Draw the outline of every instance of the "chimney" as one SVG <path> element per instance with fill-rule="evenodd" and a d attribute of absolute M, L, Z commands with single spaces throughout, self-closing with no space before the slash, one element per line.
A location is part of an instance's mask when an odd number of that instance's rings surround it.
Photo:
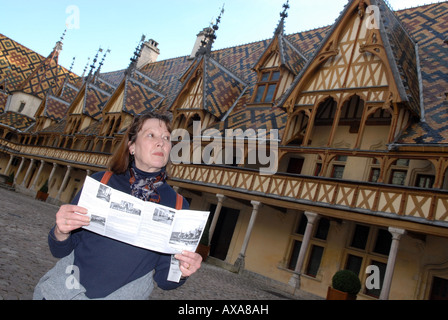
<path fill-rule="evenodd" d="M 202 42 L 203 40 L 204 42 L 207 31 L 209 31 L 210 28 L 205 28 L 197 34 L 196 42 L 195 43 L 192 52 L 190 56 L 190 59 L 194 59 L 199 49 L 202 45 Z"/>
<path fill-rule="evenodd" d="M 157 48 L 158 44 L 155 40 L 151 39 L 143 43 L 142 48 L 139 59 L 138 58 L 137 65 L 137 69 L 139 69 L 144 66 L 150 63 L 157 61 L 157 59 L 161 51 Z"/>

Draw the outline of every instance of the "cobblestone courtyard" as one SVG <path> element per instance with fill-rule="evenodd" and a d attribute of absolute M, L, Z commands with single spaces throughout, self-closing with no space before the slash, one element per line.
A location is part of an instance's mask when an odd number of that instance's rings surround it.
<path fill-rule="evenodd" d="M 0 188 L 0 227 L 2 231 L 0 235 L 0 300 L 25 300 L 32 299 L 34 287 L 41 277 L 56 263 L 57 259 L 53 258 L 48 248 L 47 241 L 47 233 L 54 224 L 55 217 L 58 207 L 47 203 L 42 202 L 12 191 Z M 208 263 L 203 263 L 202 268 L 181 287 L 172 291 L 163 291 L 156 288 L 153 293 L 151 299 L 170 300 L 270 300 L 306 299 L 316 299 L 315 296 L 305 293 L 293 297 L 274 289 L 263 283 L 228 271 Z"/>

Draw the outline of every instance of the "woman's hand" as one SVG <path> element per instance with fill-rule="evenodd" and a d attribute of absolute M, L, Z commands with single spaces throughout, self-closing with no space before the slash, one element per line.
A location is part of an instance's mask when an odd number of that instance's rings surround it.
<path fill-rule="evenodd" d="M 180 254 L 175 254 L 175 258 L 179 260 L 180 268 L 183 277 L 187 277 L 190 276 L 197 271 L 201 267 L 202 257 L 197 253 L 192 252 L 188 251 L 184 251 Z"/>
<path fill-rule="evenodd" d="M 56 214 L 56 226 L 54 232 L 55 236 L 58 241 L 66 240 L 69 236 L 71 231 L 75 230 L 83 226 L 89 225 L 90 221 L 89 217 L 87 215 L 87 209 L 79 206 L 73 205 L 62 205 L 59 210 Z"/>

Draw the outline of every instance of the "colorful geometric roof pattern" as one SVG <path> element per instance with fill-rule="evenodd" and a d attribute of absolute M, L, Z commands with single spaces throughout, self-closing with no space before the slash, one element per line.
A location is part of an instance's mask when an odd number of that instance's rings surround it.
<path fill-rule="evenodd" d="M 123 79 L 125 74 L 125 70 L 120 70 L 116 71 L 103 73 L 100 74 L 100 78 L 114 87 L 118 87 L 118 86 Z"/>
<path fill-rule="evenodd" d="M 143 75 L 137 71 L 133 72 L 135 77 L 142 81 L 137 80 L 133 77 L 127 77 L 125 87 L 124 106 L 123 110 L 131 114 L 136 115 L 141 113 L 147 110 L 153 110 L 157 108 L 161 103 L 165 97 L 160 93 L 156 91 L 147 85 L 155 84 L 150 81 Z M 146 84 L 142 83 L 143 80 Z"/>
<path fill-rule="evenodd" d="M 8 94 L 5 92 L 1 90 L 0 91 L 0 113 L 4 112 L 5 111 L 6 103 L 8 98 Z"/>
<path fill-rule="evenodd" d="M 396 81 L 408 106 L 417 116 L 422 114 L 424 118 L 411 126 L 396 140 L 395 144 L 448 144 L 448 103 L 444 95 L 448 90 L 448 65 L 447 44 L 444 44 L 448 22 L 448 1 L 439 3 L 393 12 L 380 0 L 371 0 L 381 9 L 382 23 L 381 36 L 387 47 L 389 63 L 395 71 Z M 265 105 L 250 105 L 250 101 L 257 81 L 257 72 L 253 69 L 274 39 L 269 39 L 214 51 L 203 60 L 204 78 L 204 108 L 220 120 L 210 126 L 219 130 L 232 129 L 279 129 L 280 137 L 288 117 L 283 110 Z M 121 81 L 125 81 L 125 96 L 123 110 L 132 114 L 136 114 L 151 110 L 168 110 L 186 84 L 178 79 L 185 79 L 192 70 L 198 67 L 199 57 L 192 60 L 187 56 L 150 63 L 123 78 L 126 70 L 101 74 L 99 82 L 85 84 L 85 102 L 84 113 L 100 121 L 104 106 Z M 44 70 L 46 65 L 41 63 L 46 59 L 0 34 L 0 85 L 4 79 L 8 80 L 7 89 L 17 88 L 34 70 L 37 75 L 45 75 L 35 70 L 40 65 Z M 288 35 L 279 34 L 279 47 L 283 65 L 299 77 L 306 58 L 310 61 L 334 28 L 334 25 Z M 66 106 L 61 101 L 72 102 L 76 91 L 73 86 L 64 86 L 63 90 L 49 97 L 46 111 L 49 117 L 61 119 L 59 123 L 65 123 L 61 110 Z M 40 91 L 37 80 L 29 83 L 29 90 Z M 54 125 L 45 129 L 44 132 L 56 131 L 61 128 Z M 56 68 L 54 73 L 49 74 L 49 79 L 59 73 Z M 418 56 L 415 51 L 414 42 L 418 44 Z M 11 114 L 7 121 L 14 122 Z M 421 84 L 423 88 L 423 97 L 419 88 Z M 0 93 L 0 109 L 3 97 Z"/>
<path fill-rule="evenodd" d="M 420 82 L 416 45 L 407 31 L 398 18 L 382 0 L 371 0 L 370 3 L 381 10 L 378 14 L 381 19 L 377 23 L 385 49 L 386 55 L 400 95 L 401 100 L 405 102 L 408 108 L 418 117 L 421 115 Z M 290 87 L 278 102 L 278 106 L 282 105 L 286 102 L 286 98 L 292 93 L 313 61 L 319 58 L 319 54 L 325 51 L 328 44 L 333 34 L 339 27 L 348 15 L 350 10 L 358 10 L 358 1 L 350 0 L 338 18 L 328 31 L 318 47 L 314 52 L 313 56 L 304 67 L 299 75 L 294 80 Z"/>
<path fill-rule="evenodd" d="M 445 93 L 448 92 L 448 65 L 447 44 L 443 43 L 446 36 L 448 21 L 448 2 L 443 2 L 405 10 L 397 12 L 400 21 L 404 24 L 418 44 L 423 89 L 424 113 L 424 119 L 408 128 L 396 141 L 397 144 L 448 144 L 448 105 L 446 101 Z"/>
<path fill-rule="evenodd" d="M 287 40 L 287 38 L 280 34 L 279 41 L 279 45 L 281 61 L 282 65 L 283 65 L 295 75 L 298 75 L 305 65 L 307 61 L 304 55 Z"/>
<path fill-rule="evenodd" d="M 97 120 L 100 120 L 102 116 L 102 111 L 105 105 L 109 99 L 112 94 L 101 89 L 96 85 L 98 82 L 94 84 L 90 83 L 86 83 L 85 91 L 84 92 L 85 96 L 83 110 L 82 114 L 89 116 Z"/>
<path fill-rule="evenodd" d="M 204 104 L 204 109 L 219 119 L 226 114 L 241 94 L 247 85 L 226 69 L 212 58 L 204 55 L 204 67 L 205 69 L 203 74 L 204 94 L 203 100 Z"/>
<path fill-rule="evenodd" d="M 274 37 L 271 41 L 269 45 L 266 49 L 267 53 L 276 48 L 270 48 L 277 45 L 280 58 L 280 65 L 286 67 L 293 75 L 298 75 L 305 65 L 307 61 L 307 59 L 304 54 L 289 41 L 287 37 L 284 36 L 284 16 L 280 21 L 279 25 L 274 33 Z M 260 56 L 260 60 L 257 64 L 262 63 L 263 57 L 264 55 Z"/>
<path fill-rule="evenodd" d="M 59 96 L 61 99 L 67 102 L 71 102 L 76 96 L 79 91 L 79 88 L 67 82 L 65 82 L 61 89 Z"/>
<path fill-rule="evenodd" d="M 69 107 L 70 103 L 60 98 L 50 95 L 49 94 L 46 98 L 44 111 L 42 115 L 56 121 L 59 121 L 64 118 Z"/>
<path fill-rule="evenodd" d="M 400 93 L 403 100 L 407 102 L 409 108 L 420 118 L 422 108 L 420 98 L 420 77 L 418 67 L 417 49 L 415 43 L 403 25 L 398 18 L 382 0 L 372 0 L 372 5 L 377 5 L 380 11 L 381 21 L 379 25 L 387 55 Z M 385 42 L 384 38 L 388 39 Z"/>
<path fill-rule="evenodd" d="M 190 65 L 192 61 L 189 60 L 189 56 L 179 57 L 180 58 L 171 59 L 145 65 L 139 71 L 157 83 L 157 86 L 151 86 L 154 90 L 162 94 L 165 98 L 159 106 L 157 110 L 167 111 L 183 84 L 178 80 L 183 73 Z"/>
<path fill-rule="evenodd" d="M 25 115 L 15 112 L 7 111 L 7 112 L 0 114 L 0 124 L 1 126 L 5 126 L 17 131 L 23 132 L 30 128 L 35 122 L 33 119 Z"/>
<path fill-rule="evenodd" d="M 46 93 L 49 88 L 56 89 L 61 86 L 67 75 L 69 81 L 74 83 L 79 76 L 58 65 L 58 57 L 59 51 L 58 44 L 55 48 L 46 58 L 27 48 L 0 33 L 0 83 L 6 81 L 6 89 L 10 91 L 20 90 L 43 99 Z"/>
<path fill-rule="evenodd" d="M 241 129 L 244 134 L 252 132 L 254 134 L 259 138 L 263 137 L 257 133 L 259 129 L 266 130 L 266 138 L 270 138 L 270 130 L 278 130 L 278 136 L 281 137 L 286 125 L 287 119 L 287 114 L 283 109 L 277 108 L 273 108 L 269 106 L 248 106 L 246 107 L 234 112 L 227 118 L 223 121 L 219 122 L 207 129 L 217 129 L 223 134 L 227 128 L 232 130 Z M 252 129 L 254 130 L 247 130 Z"/>
<path fill-rule="evenodd" d="M 40 133 L 59 134 L 63 134 L 66 124 L 66 118 L 65 118 L 60 121 L 53 124 L 45 128 L 38 132 Z"/>

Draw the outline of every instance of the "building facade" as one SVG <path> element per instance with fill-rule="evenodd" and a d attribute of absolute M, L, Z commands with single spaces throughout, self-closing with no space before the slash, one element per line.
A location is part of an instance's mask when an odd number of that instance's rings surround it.
<path fill-rule="evenodd" d="M 81 188 L 86 175 L 105 169 L 110 156 L 134 116 L 148 111 L 171 112 L 173 116 L 173 148 L 169 182 L 189 200 L 191 208 L 210 211 L 210 260 L 234 271 L 268 279 L 290 292 L 300 289 L 325 297 L 333 275 L 339 269 L 349 269 L 357 273 L 363 285 L 357 299 L 446 299 L 448 295 L 448 142 L 447 119 L 448 65 L 446 31 L 448 20 L 448 1 L 394 12 L 381 0 L 350 0 L 333 25 L 285 36 L 283 27 L 287 17 L 288 2 L 284 7 L 271 39 L 214 51 L 212 45 L 217 33 L 220 16 L 214 26 L 199 33 L 193 52 L 179 58 L 157 61 L 158 42 L 142 40 L 127 69 L 103 74 L 100 69 L 106 53 L 95 70 L 96 57 L 88 75 L 78 76 L 58 65 L 57 59 L 63 45 L 60 40 L 47 58 L 43 57 L 0 34 L 0 171 L 17 191 L 34 196 L 48 185 L 48 203 L 68 203 Z"/>

